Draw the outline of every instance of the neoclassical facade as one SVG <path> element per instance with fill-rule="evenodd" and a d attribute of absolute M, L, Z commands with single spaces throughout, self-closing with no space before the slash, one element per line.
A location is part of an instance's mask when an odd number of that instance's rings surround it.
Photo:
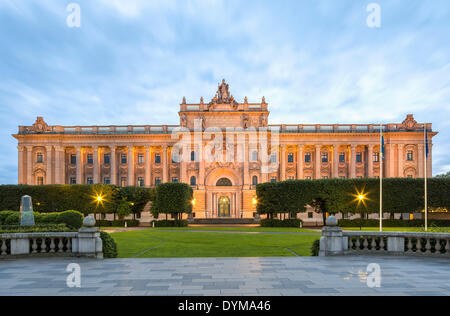
<path fill-rule="evenodd" d="M 18 140 L 19 167 L 18 184 L 40 185 L 51 184 L 94 184 L 99 183 L 150 187 L 165 182 L 182 182 L 190 184 L 194 190 L 194 213 L 196 218 L 238 217 L 253 218 L 256 207 L 255 185 L 262 182 L 292 179 L 304 179 L 380 177 L 380 130 L 384 131 L 385 157 L 383 164 L 383 177 L 425 177 L 424 156 L 424 129 L 427 129 L 430 144 L 427 171 L 429 178 L 432 173 L 432 137 L 438 133 L 431 130 L 433 125 L 417 123 L 411 114 L 403 122 L 382 125 L 344 124 L 292 124 L 270 125 L 268 106 L 264 97 L 260 103 L 249 103 L 246 96 L 243 103 L 238 103 L 230 93 L 228 84 L 222 81 L 215 96 L 209 103 L 201 98 L 200 103 L 188 104 L 184 98 L 179 108 L 180 124 L 176 126 L 165 125 L 115 126 L 49 126 L 40 116 L 32 126 L 19 126 L 19 132 L 13 136 Z"/>

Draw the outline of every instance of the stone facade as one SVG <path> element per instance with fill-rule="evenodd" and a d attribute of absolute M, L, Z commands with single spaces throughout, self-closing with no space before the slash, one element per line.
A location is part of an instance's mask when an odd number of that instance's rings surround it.
<path fill-rule="evenodd" d="M 238 103 L 231 94 L 228 85 L 223 81 L 213 99 L 207 103 L 201 98 L 200 103 L 188 104 L 185 97 L 180 105 L 180 126 L 174 126 L 57 126 L 49 126 L 40 116 L 32 126 L 19 126 L 19 132 L 13 136 L 18 140 L 19 166 L 19 183 L 32 185 L 51 184 L 82 184 L 105 183 L 120 185 L 137 185 L 149 187 L 163 182 L 180 181 L 193 185 L 195 201 L 194 210 L 196 218 L 213 217 L 253 217 L 256 208 L 255 185 L 262 182 L 295 179 L 378 177 L 380 173 L 380 129 L 383 129 L 385 144 L 384 177 L 424 177 L 424 128 L 428 130 L 430 144 L 427 171 L 429 178 L 432 173 L 432 139 L 437 133 L 432 131 L 432 124 L 418 124 L 412 115 L 408 115 L 404 122 L 381 125 L 349 124 L 345 125 L 329 124 L 306 125 L 300 124 L 268 125 L 268 105 L 263 97 L 260 103 L 249 103 L 246 96 L 243 103 Z M 211 139 L 218 139 L 217 130 L 232 129 L 232 142 L 217 146 Z M 212 144 L 216 160 L 211 161 L 203 157 L 203 151 Z M 266 147 L 262 146 L 261 138 L 251 138 L 254 133 L 268 135 Z M 178 144 L 186 136 L 190 145 L 179 149 Z M 276 168 L 263 168 L 266 160 L 276 164 Z M 227 159 L 240 154 L 244 159 Z"/>

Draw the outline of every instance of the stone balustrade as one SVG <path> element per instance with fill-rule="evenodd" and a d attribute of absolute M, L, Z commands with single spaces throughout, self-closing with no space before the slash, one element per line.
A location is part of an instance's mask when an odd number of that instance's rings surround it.
<path fill-rule="evenodd" d="M 351 254 L 381 254 L 404 255 L 434 256 L 445 257 L 450 257 L 450 233 L 444 233 L 406 232 L 378 232 L 356 231 L 342 231 L 342 228 L 337 227 L 337 220 L 332 216 L 327 220 L 327 224 L 322 231 L 322 237 L 320 241 L 320 256 L 344 255 Z"/>
<path fill-rule="evenodd" d="M 0 259 L 4 258 L 8 258 L 16 256 L 48 256 L 52 255 L 69 256 L 86 257 L 103 258 L 103 249 L 99 229 L 95 227 L 90 227 L 86 228 L 82 228 L 77 232 L 62 232 L 12 233 L 0 234 Z"/>

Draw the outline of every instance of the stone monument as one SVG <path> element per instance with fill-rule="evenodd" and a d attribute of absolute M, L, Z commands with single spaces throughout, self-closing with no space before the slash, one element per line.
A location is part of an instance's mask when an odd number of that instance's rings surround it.
<path fill-rule="evenodd" d="M 32 199 L 30 196 L 26 195 L 21 198 L 20 213 L 20 225 L 23 226 L 33 226 L 35 225 L 34 216 L 33 212 Z"/>

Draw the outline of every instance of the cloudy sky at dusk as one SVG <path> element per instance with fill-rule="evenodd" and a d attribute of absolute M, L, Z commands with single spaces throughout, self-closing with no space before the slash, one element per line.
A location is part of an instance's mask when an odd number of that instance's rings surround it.
<path fill-rule="evenodd" d="M 450 146 L 450 4 L 448 0 L 369 1 L 355 0 L 326 1 L 224 0 L 85 0 L 81 1 L 47 0 L 0 0 L 0 7 L 0 183 L 17 183 L 17 142 L 10 134 L 16 133 L 18 125 L 31 125 L 39 115 L 51 125 L 178 124 L 179 104 L 184 96 L 192 103 L 198 102 L 202 95 L 207 101 L 212 98 L 222 77 L 226 79 L 235 98 L 241 102 L 247 95 L 250 101 L 259 102 L 264 95 L 271 111 L 269 123 L 379 123 L 402 122 L 408 113 L 413 113 L 418 122 L 431 122 L 439 134 L 435 139 L 433 150 L 433 174 L 450 171 L 450 160 L 447 152 Z M 368 28 L 366 5 L 376 1 L 382 8 L 381 28 Z M 73 1 L 81 6 L 81 28 L 68 28 L 66 6 Z"/>

